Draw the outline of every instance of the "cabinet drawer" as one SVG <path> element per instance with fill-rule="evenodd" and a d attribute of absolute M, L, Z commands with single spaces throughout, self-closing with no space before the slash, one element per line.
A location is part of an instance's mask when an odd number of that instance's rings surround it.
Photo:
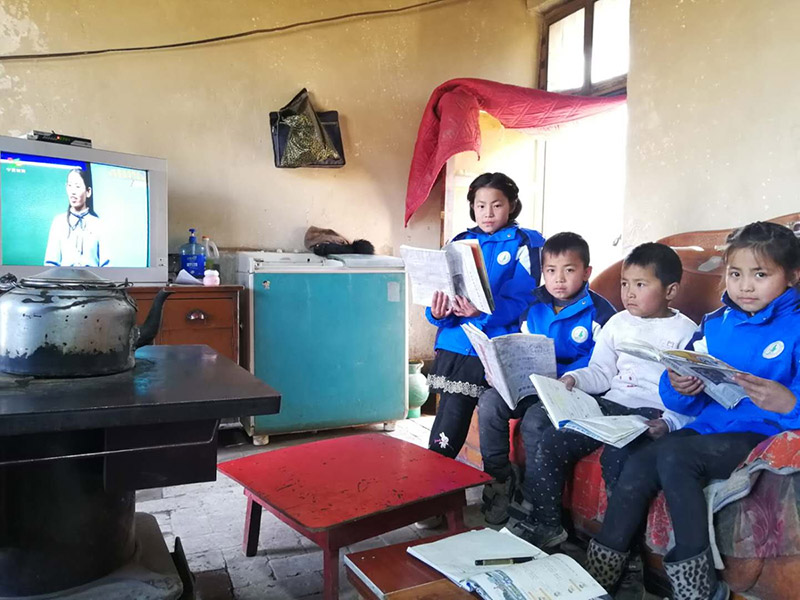
<path fill-rule="evenodd" d="M 235 309 L 234 302 L 229 299 L 195 299 L 171 298 L 164 304 L 164 310 L 162 326 L 162 331 L 177 330 L 202 330 L 214 328 L 232 328 L 235 323 Z"/>
<path fill-rule="evenodd" d="M 173 345 L 176 344 L 204 344 L 209 346 L 221 354 L 229 358 L 235 362 L 238 362 L 238 349 L 232 328 L 210 328 L 201 330 L 197 329 L 191 330 L 184 328 L 185 329 L 162 330 L 159 336 L 159 344 Z"/>

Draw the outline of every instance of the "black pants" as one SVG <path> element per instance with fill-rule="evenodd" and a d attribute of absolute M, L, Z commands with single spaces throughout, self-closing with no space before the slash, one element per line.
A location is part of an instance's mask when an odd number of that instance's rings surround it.
<path fill-rule="evenodd" d="M 615 493 L 609 503 L 602 530 L 597 540 L 608 547 L 622 552 L 627 551 L 646 516 L 651 501 L 659 489 L 663 489 L 672 522 L 676 545 L 671 555 L 671 560 L 678 561 L 698 555 L 709 546 L 707 506 L 703 490 L 710 480 L 727 478 L 752 449 L 767 436 L 751 432 L 701 435 L 690 429 L 683 429 L 666 435 L 655 442 L 636 451 L 627 461 L 620 476 Z"/>
<path fill-rule="evenodd" d="M 429 439 L 429 449 L 450 458 L 455 458 L 460 451 L 466 438 L 474 411 L 480 394 L 486 385 L 483 366 L 477 356 L 464 355 L 444 350 L 438 350 L 429 378 L 430 389 L 440 394 L 439 403 Z"/>
<path fill-rule="evenodd" d="M 530 479 L 525 488 L 531 490 L 531 501 L 533 508 L 529 517 L 531 521 L 551 526 L 559 526 L 561 522 L 561 500 L 565 484 L 575 463 L 604 444 L 599 441 L 574 431 L 563 429 L 546 429 L 543 433 L 535 463 L 532 468 L 526 467 L 526 477 Z M 601 460 L 603 475 L 608 492 L 613 491 L 623 466 L 629 455 L 639 448 L 651 444 L 652 440 L 644 434 L 640 436 L 622 448 L 605 445 Z M 597 400 L 603 413 L 608 416 L 637 414 L 649 419 L 659 418 L 661 411 L 651 408 L 632 409 L 601 398 Z"/>
<path fill-rule="evenodd" d="M 478 398 L 441 391 L 439 403 L 429 439 L 429 449 L 450 458 L 455 458 L 461 450 L 467 435 L 474 410 L 478 402 Z"/>
<path fill-rule="evenodd" d="M 523 496 L 530 501 L 529 470 L 536 464 L 539 445 L 544 431 L 553 427 L 537 396 L 528 396 L 520 400 L 513 411 L 494 388 L 489 388 L 480 396 L 478 408 L 479 415 L 480 445 L 484 471 L 502 483 L 507 479 L 511 471 L 509 456 L 510 449 L 509 426 L 509 419 L 521 419 L 520 430 L 526 457 L 526 470 L 522 488 Z"/>

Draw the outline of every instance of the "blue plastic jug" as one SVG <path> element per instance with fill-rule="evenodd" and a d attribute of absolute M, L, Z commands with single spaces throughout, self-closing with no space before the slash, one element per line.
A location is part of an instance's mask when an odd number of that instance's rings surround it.
<path fill-rule="evenodd" d="M 181 268 L 193 276 L 200 279 L 204 278 L 205 266 L 205 247 L 197 241 L 194 228 L 189 228 L 190 235 L 188 243 L 184 244 L 180 247 L 181 263 Z"/>

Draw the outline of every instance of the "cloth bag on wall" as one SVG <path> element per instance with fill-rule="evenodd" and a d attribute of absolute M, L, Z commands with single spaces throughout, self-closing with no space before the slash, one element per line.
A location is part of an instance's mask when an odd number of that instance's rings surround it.
<path fill-rule="evenodd" d="M 278 111 L 269 114 L 275 166 L 279 168 L 314 167 L 340 167 L 345 164 L 345 160 L 337 111 L 315 112 L 305 87 L 285 106 Z"/>

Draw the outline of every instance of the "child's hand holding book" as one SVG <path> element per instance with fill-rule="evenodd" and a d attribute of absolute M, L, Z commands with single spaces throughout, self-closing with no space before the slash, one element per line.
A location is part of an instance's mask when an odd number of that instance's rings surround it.
<path fill-rule="evenodd" d="M 654 440 L 662 437 L 669 432 L 669 427 L 664 419 L 659 418 L 645 421 L 645 423 L 648 427 L 647 436 Z"/>
<path fill-rule="evenodd" d="M 738 373 L 732 377 L 736 383 L 742 387 L 753 403 L 765 410 L 785 414 L 793 410 L 797 402 L 795 395 L 787 388 L 778 382 L 760 377 L 747 373 Z M 668 368 L 667 370 L 671 385 L 678 392 L 687 396 L 695 396 L 704 391 L 706 387 L 701 380 L 692 376 L 683 376 Z"/>
<path fill-rule="evenodd" d="M 692 376 L 687 376 L 681 375 L 669 368 L 667 368 L 668 376 L 672 387 L 679 393 L 686 396 L 695 396 L 704 391 L 705 386 L 699 378 Z"/>
<path fill-rule="evenodd" d="M 747 373 L 742 373 L 735 376 L 736 383 L 741 385 L 747 393 L 750 399 L 758 406 L 764 410 L 785 414 L 791 412 L 797 403 L 797 399 L 793 393 L 787 388 L 778 382 L 768 379 L 763 378 Z"/>
<path fill-rule="evenodd" d="M 559 379 L 565 386 L 568 391 L 571 391 L 576 384 L 576 379 L 571 375 L 564 375 Z"/>
<path fill-rule="evenodd" d="M 431 314 L 434 319 L 441 319 L 446 317 L 453 313 L 453 309 L 450 305 L 450 302 L 447 294 L 441 291 L 436 291 L 433 295 L 431 303 Z"/>
<path fill-rule="evenodd" d="M 474 317 L 480 315 L 481 313 L 468 299 L 462 296 L 456 295 L 453 302 L 454 306 L 452 311 L 457 316 L 464 318 Z"/>

